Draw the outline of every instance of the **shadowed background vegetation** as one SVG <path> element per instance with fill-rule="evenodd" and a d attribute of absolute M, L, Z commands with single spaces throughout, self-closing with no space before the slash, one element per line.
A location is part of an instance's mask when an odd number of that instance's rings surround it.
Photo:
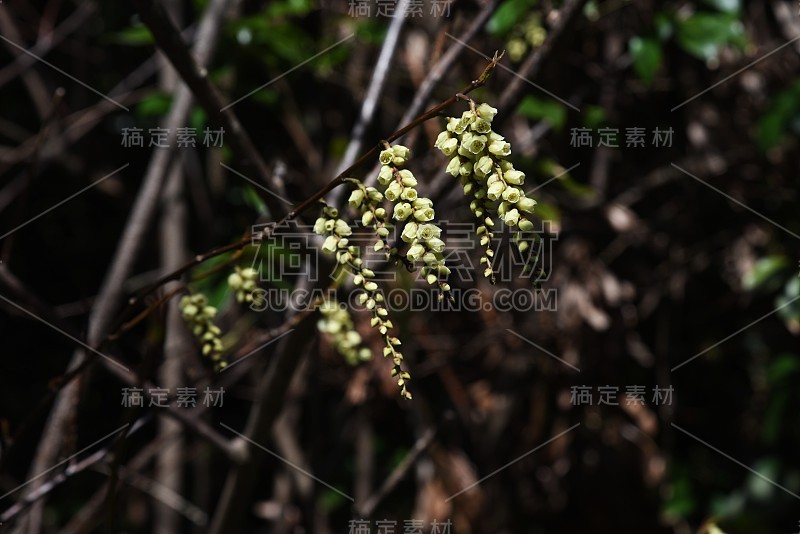
<path fill-rule="evenodd" d="M 795 2 L 731 0 L 677 1 L 469 0 L 409 2 L 420 13 L 397 23 L 377 11 L 396 2 L 201 0 L 163 2 L 188 47 L 208 45 L 207 79 L 247 133 L 226 130 L 221 148 L 205 146 L 202 131 L 229 125 L 198 91 L 180 114 L 181 78 L 170 65 L 184 45 L 163 48 L 139 11 L 151 2 L 78 2 L 51 0 L 0 5 L 0 496 L 92 444 L 77 457 L 0 500 L 0 528 L 13 532 L 349 532 L 352 520 L 395 520 L 400 533 L 406 520 L 451 521 L 459 533 L 631 532 L 789 532 L 797 530 L 800 481 L 798 402 L 800 311 L 798 177 L 800 110 L 800 20 Z M 412 377 L 413 401 L 401 400 L 366 313 L 354 313 L 356 328 L 377 357 L 352 367 L 315 328 L 316 314 L 295 322 L 285 310 L 246 311 L 227 288 L 225 260 L 276 270 L 266 257 L 297 266 L 296 249 L 269 243 L 216 257 L 187 271 L 218 312 L 228 359 L 239 364 L 215 374 L 170 303 L 157 305 L 153 294 L 126 311 L 129 298 L 196 255 L 241 239 L 256 225 L 278 220 L 297 204 L 324 186 L 359 155 L 401 127 L 411 103 L 433 83 L 412 117 L 450 97 L 481 73 L 496 49 L 506 53 L 486 84 L 469 95 L 500 110 L 492 126 L 512 143 L 512 159 L 537 201 L 537 223 L 548 222 L 550 245 L 543 259 L 553 308 L 523 310 L 405 310 L 393 316 Z M 442 221 L 472 221 L 459 183 L 444 172 L 448 160 L 431 147 L 444 122 L 437 117 L 399 140 L 413 151 L 409 165 Z M 199 409 L 143 407 L 124 407 L 122 387 L 197 387 Z M 529 283 L 512 275 L 493 286 L 481 276 L 475 249 L 473 276 L 450 281 L 458 291 L 477 290 L 488 303 L 499 289 L 524 289 Z M 198 130 L 196 147 L 151 148 L 149 130 L 171 124 Z M 202 407 L 204 388 L 225 389 L 223 406 Z M 307 277 L 289 275 L 265 287 L 308 288 Z M 142 128 L 146 146 L 124 147 L 125 130 Z M 407 272 L 385 288 L 426 288 Z M 151 314 L 114 337 L 119 326 L 150 306 Z M 97 347 L 128 370 L 86 351 L 75 339 Z M 626 131 L 644 129 L 643 146 L 627 146 Z M 628 404 L 626 390 L 642 385 L 645 403 Z M 374 174 L 375 157 L 352 173 L 361 179 Z M 127 437 L 94 442 L 127 424 Z M 618 130 L 616 143 L 600 143 L 603 129 Z M 577 146 L 579 129 L 590 132 L 592 146 Z M 63 377 L 84 358 L 88 359 L 67 385 Z M 28 224 L 33 218 L 85 188 L 84 192 Z M 510 254 L 506 234 L 497 251 L 502 260 Z M 655 387 L 669 392 L 668 401 L 653 398 Z M 458 116 L 467 106 L 461 101 L 446 111 Z M 617 387 L 616 404 L 601 394 Z M 314 224 L 314 208 L 298 222 Z M 360 121 L 365 100 L 375 107 Z M 671 137 L 655 143 L 656 128 Z M 247 138 L 254 151 L 236 149 Z M 355 139 L 362 149 L 346 156 Z"/>

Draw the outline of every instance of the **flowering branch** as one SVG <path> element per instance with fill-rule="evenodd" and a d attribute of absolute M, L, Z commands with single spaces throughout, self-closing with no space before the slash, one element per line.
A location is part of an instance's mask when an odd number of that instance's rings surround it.
<path fill-rule="evenodd" d="M 345 179 L 349 176 L 358 168 L 374 156 L 383 145 L 379 143 L 360 156 L 356 162 L 342 172 L 316 193 L 298 205 L 275 224 L 264 230 L 264 238 L 271 237 L 272 228 L 277 228 L 289 222 L 312 207 L 332 190 L 345 183 Z M 393 133 L 386 138 L 386 142 L 391 142 L 401 137 L 414 128 L 435 117 L 443 110 L 467 94 L 484 85 L 504 53 L 495 53 L 494 57 L 485 68 L 479 77 L 471 82 L 459 92 L 435 106 Z M 239 240 L 197 256 L 178 269 L 162 277 L 141 291 L 130 301 L 129 308 L 136 306 L 147 296 L 169 281 L 175 280 L 196 266 L 214 257 L 243 248 L 251 242 L 251 235 L 246 235 Z"/>

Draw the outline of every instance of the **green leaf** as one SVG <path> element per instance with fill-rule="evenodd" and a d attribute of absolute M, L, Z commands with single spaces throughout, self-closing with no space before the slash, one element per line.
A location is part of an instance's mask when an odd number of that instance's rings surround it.
<path fill-rule="evenodd" d="M 570 173 L 564 173 L 564 167 L 554 160 L 550 159 L 544 159 L 537 164 L 537 174 L 542 176 L 538 181 L 543 184 L 548 181 L 551 181 L 547 187 L 561 187 L 575 197 L 589 197 L 595 194 L 594 190 L 591 186 L 578 182 L 572 177 Z M 535 208 L 540 212 L 540 205 Z M 555 175 L 559 178 L 554 179 Z"/>
<path fill-rule="evenodd" d="M 766 372 L 768 382 L 773 386 L 779 383 L 779 382 L 800 370 L 800 357 L 793 354 L 782 354 L 769 364 Z"/>
<path fill-rule="evenodd" d="M 717 57 L 721 48 L 727 45 L 745 46 L 744 26 L 735 16 L 723 13 L 716 14 L 710 13 L 696 13 L 686 19 L 678 22 L 677 31 L 677 41 L 684 50 L 698 58 L 707 61 Z"/>
<path fill-rule="evenodd" d="M 136 106 L 136 111 L 139 116 L 146 117 L 160 117 L 165 115 L 168 113 L 172 103 L 172 96 L 162 92 L 155 92 L 143 98 Z"/>
<path fill-rule="evenodd" d="M 269 211 L 266 204 L 254 187 L 248 185 L 244 185 L 242 191 L 242 199 L 245 205 L 250 207 L 260 215 L 266 215 Z"/>
<path fill-rule="evenodd" d="M 517 112 L 526 117 L 533 119 L 538 119 L 546 121 L 557 131 L 562 131 L 566 118 L 566 111 L 564 106 L 560 103 L 549 100 L 539 99 L 533 96 L 527 95 L 520 104 Z"/>
<path fill-rule="evenodd" d="M 762 427 L 761 438 L 766 444 L 771 445 L 775 443 L 780 436 L 783 426 L 783 421 L 789 399 L 789 395 L 787 390 L 777 391 L 770 400 L 762 418 Z"/>
<path fill-rule="evenodd" d="M 208 124 L 207 119 L 207 115 L 204 109 L 200 107 L 195 107 L 191 112 L 190 117 L 190 121 L 191 127 L 195 128 L 200 136 L 203 130 Z"/>
<path fill-rule="evenodd" d="M 800 117 L 800 80 L 795 80 L 790 86 L 773 97 L 768 109 L 760 118 L 757 129 L 757 139 L 760 149 L 765 152 L 781 144 L 789 131 Z"/>
<path fill-rule="evenodd" d="M 265 17 L 274 18 L 289 16 L 298 16 L 307 14 L 313 7 L 313 2 L 310 0 L 286 0 L 281 2 L 273 2 L 269 4 L 265 11 Z"/>
<path fill-rule="evenodd" d="M 526 12 L 537 3 L 536 0 L 506 0 L 496 11 L 487 24 L 487 29 L 490 34 L 495 35 L 503 35 L 507 33 L 517 24 L 523 19 Z"/>
<path fill-rule="evenodd" d="M 633 61 L 633 67 L 639 77 L 649 86 L 652 82 L 656 72 L 661 64 L 663 55 L 661 45 L 656 39 L 639 37 L 633 37 L 630 41 L 629 46 Z"/>
<path fill-rule="evenodd" d="M 545 221 L 552 221 L 557 222 L 561 220 L 561 214 L 557 206 L 554 204 L 542 201 L 537 201 L 534 214 L 539 219 Z"/>
<path fill-rule="evenodd" d="M 142 24 L 139 24 L 125 29 L 115 34 L 113 38 L 116 42 L 124 45 L 135 46 L 152 45 L 154 41 L 152 34 L 146 26 Z"/>
<path fill-rule="evenodd" d="M 370 44 L 379 45 L 383 43 L 388 27 L 384 24 L 380 23 L 377 18 L 364 18 L 363 20 L 359 20 L 359 22 L 355 29 L 356 37 L 358 41 L 366 45 Z"/>
<path fill-rule="evenodd" d="M 602 107 L 593 105 L 588 105 L 583 107 L 584 113 L 584 127 L 592 129 L 596 129 L 605 125 L 606 119 L 606 114 Z"/>
<path fill-rule="evenodd" d="M 760 259 L 756 262 L 752 269 L 744 275 L 742 281 L 743 287 L 747 290 L 776 290 L 782 281 L 779 276 L 788 266 L 789 264 L 786 258 L 782 256 L 769 256 Z"/>
<path fill-rule="evenodd" d="M 669 492 L 662 510 L 662 514 L 670 519 L 676 519 L 685 518 L 693 512 L 696 506 L 691 483 L 687 473 L 682 469 L 671 475 L 672 482 L 669 487 Z"/>
<path fill-rule="evenodd" d="M 325 510 L 329 512 L 340 508 L 348 502 L 337 492 L 329 489 L 325 489 L 320 496 L 321 505 Z"/>

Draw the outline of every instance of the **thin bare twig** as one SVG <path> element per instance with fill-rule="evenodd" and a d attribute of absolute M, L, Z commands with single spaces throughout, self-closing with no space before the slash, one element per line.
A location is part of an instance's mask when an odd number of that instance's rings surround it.
<path fill-rule="evenodd" d="M 407 18 L 406 13 L 410 0 L 401 0 L 395 8 L 396 12 L 390 24 L 377 61 L 374 67 L 371 80 L 363 100 L 359 116 L 353 128 L 348 145 L 339 167 L 338 173 L 351 165 L 362 148 L 364 133 L 374 117 L 378 101 L 385 85 L 388 71 L 396 52 L 400 34 Z"/>
<path fill-rule="evenodd" d="M 152 33 L 157 44 L 212 120 L 224 128 L 231 147 L 245 166 L 251 167 L 264 182 L 270 184 L 273 190 L 280 192 L 284 189 L 281 183 L 275 183 L 271 172 L 234 113 L 225 107 L 225 103 L 217 90 L 208 78 L 208 70 L 199 67 L 176 28 L 167 15 L 161 3 L 154 0 L 134 0 L 134 4 L 143 21 Z M 268 196 L 265 200 L 273 216 L 285 213 L 284 206 Z"/>
<path fill-rule="evenodd" d="M 21 201 L 16 204 L 18 217 L 16 222 L 19 222 L 26 218 L 25 214 L 28 203 L 29 193 L 33 183 L 39 171 L 41 164 L 40 158 L 42 146 L 49 135 L 53 125 L 58 116 L 58 110 L 63 100 L 65 93 L 64 88 L 57 88 L 52 99 L 50 110 L 41 127 L 39 132 L 36 137 L 35 147 L 28 163 L 25 175 L 25 186 L 21 194 Z M 7 238 L 4 241 L 0 255 L 3 262 L 7 264 L 11 257 L 15 236 L 6 233 Z M 18 224 L 13 224 L 13 228 L 19 228 Z"/>
<path fill-rule="evenodd" d="M 415 463 L 420 456 L 427 448 L 433 440 L 436 434 L 436 427 L 431 427 L 418 439 L 411 450 L 383 483 L 377 492 L 373 495 L 364 503 L 356 506 L 359 516 L 366 518 L 370 517 L 377 506 L 397 485 L 403 478 Z"/>
<path fill-rule="evenodd" d="M 28 507 L 58 487 L 70 478 L 101 462 L 106 459 L 113 449 L 113 444 L 100 449 L 79 461 L 70 463 L 62 472 L 58 473 L 39 486 L 36 491 L 31 492 L 21 499 L 0 515 L 0 524 L 8 523 Z M 116 441 L 126 438 L 141 428 L 149 417 L 145 416 L 130 426 L 130 430 L 118 437 Z"/>
<path fill-rule="evenodd" d="M 43 56 L 62 42 L 68 36 L 82 26 L 95 11 L 97 6 L 92 2 L 81 2 L 75 11 L 71 14 L 56 28 L 46 35 L 40 36 L 38 40 L 28 51 L 37 56 Z M 15 60 L 0 70 L 0 88 L 10 81 L 15 79 L 37 62 L 34 56 L 20 53 Z"/>
<path fill-rule="evenodd" d="M 172 420 L 160 419 L 159 436 L 177 434 L 160 452 L 157 459 L 156 486 L 153 490 L 162 496 L 156 509 L 154 533 L 169 534 L 180 531 L 180 517 L 177 512 L 182 509 L 170 495 L 180 496 L 183 484 L 183 464 L 184 436 L 179 432 L 181 424 Z M 168 270 L 176 268 L 189 256 L 187 238 L 188 212 L 185 197 L 183 165 L 178 157 L 173 163 L 169 179 L 162 198 L 161 242 L 160 246 L 163 266 Z M 182 317 L 177 300 L 171 300 L 166 308 L 163 363 L 160 368 L 159 380 L 162 386 L 174 391 L 181 386 L 184 368 L 188 362 L 187 356 L 193 349 L 193 341 Z M 166 291 L 174 290 L 184 285 L 174 282 L 164 287 Z"/>
<path fill-rule="evenodd" d="M 466 48 L 456 41 L 445 53 L 431 70 L 421 84 L 408 108 L 400 121 L 401 125 L 409 122 L 422 110 L 429 100 L 435 87 L 439 83 L 446 73 L 450 71 Z M 460 41 L 467 42 L 474 38 L 487 22 L 499 5 L 499 0 L 490 0 L 474 19 L 468 28 L 459 37 Z M 377 171 L 375 170 L 362 181 L 367 185 L 374 185 L 377 179 Z"/>
<path fill-rule="evenodd" d="M 21 76 L 40 118 L 44 120 L 48 112 L 49 96 L 52 92 L 37 71 L 24 71 Z M 12 16 L 8 8 L 0 9 L 0 30 L 5 41 L 4 43 L 11 54 L 15 55 L 22 54 L 11 42 L 21 43 L 23 39 L 18 29 L 18 20 Z"/>
<path fill-rule="evenodd" d="M 123 294 L 123 284 L 131 272 L 158 206 L 158 202 L 171 151 L 156 151 L 116 252 L 90 316 L 87 340 L 89 346 L 99 346 L 106 336 Z M 71 380 L 58 394 L 31 467 L 31 473 L 41 472 L 55 461 L 66 423 L 75 409 L 80 383 Z M 215 46 L 227 0 L 217 0 L 211 2 L 205 12 L 197 35 L 196 53 L 202 64 L 208 61 Z M 190 94 L 186 89 L 179 91 L 169 117 L 170 131 L 174 131 L 184 122 L 189 110 L 191 101 Z M 75 352 L 68 367 L 68 373 L 81 367 L 87 360 L 84 349 Z M 228 445 L 226 440 L 214 432 L 207 429 L 205 435 L 223 447 Z M 43 508 L 37 507 L 34 515 L 40 516 Z M 108 365 L 112 372 L 123 371 Z M 174 412 L 179 418 L 185 415 Z"/>
<path fill-rule="evenodd" d="M 549 57 L 556 43 L 562 36 L 571 22 L 584 6 L 587 0 L 567 0 L 559 11 L 557 20 L 549 31 L 546 40 L 528 56 L 517 71 L 515 76 L 509 83 L 501 95 L 500 104 L 501 109 L 515 109 L 522 97 L 527 79 L 531 79 L 537 77 L 545 60 Z"/>

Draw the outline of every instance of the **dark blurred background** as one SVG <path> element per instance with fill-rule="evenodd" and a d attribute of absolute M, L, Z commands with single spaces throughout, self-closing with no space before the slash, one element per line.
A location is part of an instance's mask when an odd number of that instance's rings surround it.
<path fill-rule="evenodd" d="M 263 166 L 234 146 L 243 137 L 226 129 L 221 146 L 208 146 L 202 132 L 226 127 L 206 98 L 193 98 L 179 114 L 180 80 L 136 10 L 143 2 L 5 1 L 0 3 L 0 496 L 1 529 L 16 532 L 382 532 L 379 520 L 395 521 L 395 532 L 435 532 L 434 519 L 458 533 L 642 532 L 796 532 L 800 523 L 798 392 L 800 315 L 798 166 L 800 122 L 800 19 L 795 1 L 700 0 L 692 1 L 410 1 L 404 18 L 393 1 L 164 1 L 186 43 L 210 46 L 207 78 L 242 125 Z M 225 282 L 231 263 L 246 266 L 269 252 L 290 263 L 294 248 L 246 247 L 239 257 L 227 252 L 188 271 L 219 314 L 228 360 L 247 359 L 216 375 L 170 305 L 150 299 L 126 309 L 127 299 L 192 257 L 247 236 L 253 224 L 278 220 L 290 208 L 275 195 L 297 204 L 325 185 L 354 157 L 346 152 L 355 138 L 364 152 L 399 128 L 416 95 L 433 83 L 414 116 L 453 95 L 481 73 L 496 50 L 506 53 L 485 86 L 469 95 L 500 110 L 492 126 L 512 143 L 511 162 L 527 175 L 526 188 L 537 201 L 537 226 L 546 221 L 544 305 L 530 309 L 399 309 L 393 318 L 411 374 L 413 401 L 400 399 L 367 313 L 354 312 L 355 327 L 377 357 L 355 366 L 346 363 L 308 315 L 283 339 L 249 356 L 284 330 L 292 314 L 277 309 L 255 313 L 236 303 Z M 399 140 L 413 150 L 409 165 L 443 221 L 472 222 L 459 183 L 443 171 L 448 161 L 432 146 L 445 121 L 436 117 Z M 172 406 L 193 421 L 179 421 L 158 407 L 125 407 L 122 389 L 152 383 L 199 390 L 224 388 L 224 405 L 197 410 Z M 458 291 L 478 290 L 486 303 L 502 289 L 523 290 L 529 281 L 508 275 L 492 287 L 476 266 L 474 276 L 451 281 Z M 98 347 L 130 370 L 124 377 L 98 355 L 64 388 L 66 369 L 84 359 L 76 339 Z M 196 146 L 153 147 L 151 128 L 195 128 Z M 386 289 L 427 288 L 403 271 Z M 104 339 L 149 305 L 153 313 L 112 339 Z M 145 146 L 124 146 L 132 128 L 141 128 Z M 303 276 L 264 284 L 291 291 Z M 374 157 L 352 174 L 366 180 L 377 161 Z M 127 438 L 95 442 L 127 424 Z M 358 121 L 365 100 L 375 105 L 366 123 Z M 109 269 L 126 251 L 131 254 L 120 271 Z M 458 116 L 468 106 L 460 101 L 444 113 Z M 248 441 L 252 439 L 250 458 L 235 460 Z M 17 486 L 66 459 L 32 484 Z M 510 256 L 506 232 L 497 254 Z M 313 208 L 299 222 L 314 223 Z"/>

